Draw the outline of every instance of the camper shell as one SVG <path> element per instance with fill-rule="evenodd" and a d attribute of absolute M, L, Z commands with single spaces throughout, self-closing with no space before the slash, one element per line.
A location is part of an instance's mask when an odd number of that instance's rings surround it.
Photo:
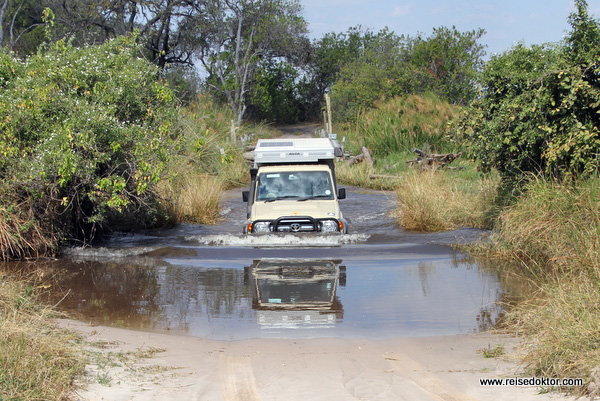
<path fill-rule="evenodd" d="M 294 138 L 290 139 L 260 139 L 254 151 L 254 167 L 250 170 L 251 182 L 249 190 L 243 192 L 243 199 L 247 204 L 247 222 L 244 228 L 244 233 L 250 234 L 280 232 L 306 232 L 347 233 L 346 223 L 339 208 L 338 200 L 345 198 L 345 189 L 338 188 L 335 173 L 335 158 L 343 154 L 342 149 L 336 141 L 328 138 Z"/>

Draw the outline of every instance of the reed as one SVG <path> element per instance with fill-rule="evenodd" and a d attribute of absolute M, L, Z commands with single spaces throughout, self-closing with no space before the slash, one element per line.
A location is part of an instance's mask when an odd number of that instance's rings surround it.
<path fill-rule="evenodd" d="M 373 155 L 378 158 L 397 153 L 410 153 L 413 147 L 439 152 L 453 150 L 454 144 L 446 139 L 448 122 L 457 116 L 459 108 L 440 99 L 434 94 L 424 94 L 393 98 L 379 102 L 376 107 L 364 113 L 359 119 L 355 127 L 347 127 L 347 131 L 350 141 L 357 150 L 362 146 L 369 148 Z"/>
<path fill-rule="evenodd" d="M 596 281 L 600 282 L 597 276 L 600 271 L 600 180 L 595 178 L 580 182 L 570 182 L 561 184 L 549 179 L 535 178 L 525 187 L 523 195 L 512 205 L 504 209 L 500 216 L 496 239 L 496 245 L 499 251 L 509 253 L 511 258 L 522 261 L 529 266 L 532 273 L 542 276 L 569 275 L 584 272 Z"/>

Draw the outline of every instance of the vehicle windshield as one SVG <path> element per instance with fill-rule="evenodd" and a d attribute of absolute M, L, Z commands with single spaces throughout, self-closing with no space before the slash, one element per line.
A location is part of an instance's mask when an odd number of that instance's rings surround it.
<path fill-rule="evenodd" d="M 257 182 L 256 201 L 270 201 L 286 199 L 302 200 L 317 199 L 334 199 L 333 187 L 330 174 L 326 171 L 302 171 L 298 172 L 276 172 L 262 173 L 258 175 Z"/>

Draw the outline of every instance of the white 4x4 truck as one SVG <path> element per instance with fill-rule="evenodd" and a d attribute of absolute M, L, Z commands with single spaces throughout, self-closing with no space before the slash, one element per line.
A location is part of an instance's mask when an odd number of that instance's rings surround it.
<path fill-rule="evenodd" d="M 342 155 L 342 149 L 336 141 L 325 138 L 295 138 L 291 139 L 260 139 L 254 151 L 254 168 L 250 169 L 251 181 L 249 190 L 243 192 L 243 199 L 247 204 L 247 223 L 244 227 L 244 233 L 251 234 L 282 232 L 296 233 L 301 232 L 347 233 L 347 226 L 339 207 L 338 200 L 346 198 L 345 188 L 337 188 L 334 166 L 334 157 Z"/>

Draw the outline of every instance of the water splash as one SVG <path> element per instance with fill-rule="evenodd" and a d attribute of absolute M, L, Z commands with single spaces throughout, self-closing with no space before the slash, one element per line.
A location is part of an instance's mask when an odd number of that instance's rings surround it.
<path fill-rule="evenodd" d="M 125 258 L 144 255 L 155 250 L 158 247 L 138 247 L 116 248 L 99 247 L 95 248 L 89 247 L 74 247 L 72 248 L 68 248 L 64 250 L 64 256 L 74 259 L 85 259 L 87 260 L 104 259 Z"/>
<path fill-rule="evenodd" d="M 252 236 L 254 235 L 249 235 L 220 234 L 222 235 L 194 236 L 185 237 L 186 240 L 196 242 L 203 245 L 216 246 L 240 246 L 263 247 L 279 247 L 283 246 L 296 247 L 328 247 L 365 242 L 370 238 L 368 234 L 328 235 L 302 235 L 286 234 L 280 235 L 272 234 Z"/>

